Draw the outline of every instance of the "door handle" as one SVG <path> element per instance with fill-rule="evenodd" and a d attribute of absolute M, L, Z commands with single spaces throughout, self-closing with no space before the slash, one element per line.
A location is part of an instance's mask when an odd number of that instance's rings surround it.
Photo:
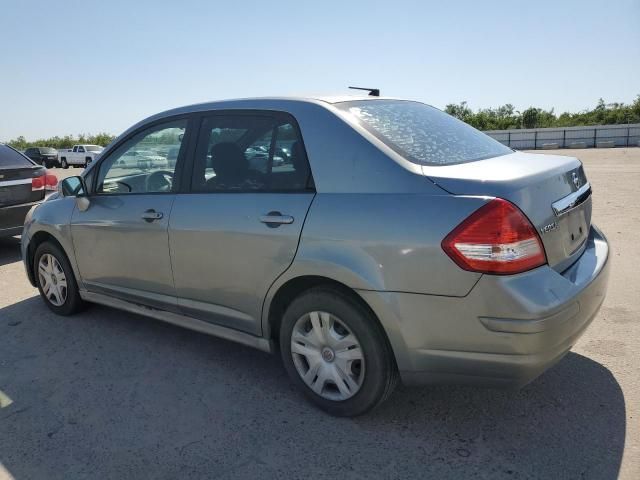
<path fill-rule="evenodd" d="M 149 209 L 144 212 L 141 217 L 143 219 L 149 223 L 163 218 L 163 213 L 161 212 L 157 212 L 153 209 Z"/>
<path fill-rule="evenodd" d="M 271 228 L 275 228 L 283 224 L 292 224 L 294 221 L 294 217 L 289 215 L 283 215 L 279 212 L 273 211 L 267 214 L 260 217 L 260 222 L 264 223 Z"/>

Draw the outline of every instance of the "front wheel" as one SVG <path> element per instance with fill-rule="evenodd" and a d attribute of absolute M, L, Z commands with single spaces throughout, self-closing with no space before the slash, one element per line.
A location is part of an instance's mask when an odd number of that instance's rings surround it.
<path fill-rule="evenodd" d="M 294 300 L 285 312 L 280 329 L 280 345 L 283 362 L 290 377 L 312 402 L 325 411 L 336 416 L 355 416 L 365 413 L 383 402 L 391 393 L 396 385 L 398 376 L 392 352 L 381 327 L 371 313 L 361 304 L 339 290 L 324 287 L 309 290 Z"/>
<path fill-rule="evenodd" d="M 64 169 L 68 169 L 69 167 L 68 163 L 67 162 L 66 158 L 62 158 L 61 161 L 61 167 Z"/>
<path fill-rule="evenodd" d="M 36 282 L 41 296 L 48 307 L 55 313 L 61 315 L 70 315 L 79 311 L 84 305 L 79 292 L 72 268 L 66 256 L 59 246 L 51 242 L 46 241 L 39 245 L 34 256 L 34 267 Z"/>

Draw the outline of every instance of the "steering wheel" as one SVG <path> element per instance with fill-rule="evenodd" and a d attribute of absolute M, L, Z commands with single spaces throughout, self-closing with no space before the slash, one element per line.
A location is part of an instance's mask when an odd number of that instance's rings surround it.
<path fill-rule="evenodd" d="M 146 177 L 145 182 L 146 192 L 166 192 L 171 191 L 173 180 L 173 172 L 166 170 L 158 170 L 150 174 Z"/>

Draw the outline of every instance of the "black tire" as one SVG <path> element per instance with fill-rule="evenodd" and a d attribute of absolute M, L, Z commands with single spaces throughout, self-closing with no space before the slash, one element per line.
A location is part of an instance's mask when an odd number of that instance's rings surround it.
<path fill-rule="evenodd" d="M 68 169 L 69 167 L 68 163 L 67 162 L 66 158 L 62 158 L 61 161 L 61 167 L 64 169 Z"/>
<path fill-rule="evenodd" d="M 46 160 L 45 159 L 44 164 L 45 168 L 50 169 L 52 168 L 52 163 L 50 161 Z"/>
<path fill-rule="evenodd" d="M 85 303 L 81 298 L 73 270 L 66 255 L 58 245 L 52 242 L 46 241 L 38 246 L 34 255 L 33 267 L 35 280 L 41 296 L 45 304 L 56 314 L 66 316 L 77 313 L 85 307 Z M 56 259 L 62 268 L 67 282 L 66 298 L 63 304 L 59 306 L 54 305 L 46 296 L 43 291 L 38 271 L 38 267 L 41 257 L 46 254 L 50 254 Z"/>
<path fill-rule="evenodd" d="M 348 295 L 336 289 L 328 287 L 316 287 L 301 294 L 289 306 L 284 314 L 280 328 L 280 347 L 283 363 L 291 379 L 315 405 L 331 415 L 349 417 L 361 415 L 371 410 L 387 399 L 397 384 L 398 374 L 393 354 L 382 328 L 369 310 Z M 291 351 L 291 336 L 297 321 L 306 314 L 316 311 L 326 312 L 338 318 L 358 338 L 365 363 L 364 378 L 358 391 L 352 397 L 338 401 L 325 398 L 317 394 L 302 380 L 294 363 Z"/>

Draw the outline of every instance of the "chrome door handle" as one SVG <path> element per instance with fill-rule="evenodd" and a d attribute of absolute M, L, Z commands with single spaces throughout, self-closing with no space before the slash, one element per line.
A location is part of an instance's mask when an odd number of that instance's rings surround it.
<path fill-rule="evenodd" d="M 268 226 L 272 228 L 278 227 L 279 225 L 286 224 L 292 224 L 294 221 L 294 217 L 287 215 L 283 215 L 279 212 L 273 211 L 267 214 L 260 217 L 260 222 L 264 223 Z"/>
<path fill-rule="evenodd" d="M 153 209 L 149 209 L 142 214 L 141 218 L 148 222 L 153 222 L 151 221 L 162 219 L 163 217 L 163 213 L 161 212 L 157 212 Z"/>

